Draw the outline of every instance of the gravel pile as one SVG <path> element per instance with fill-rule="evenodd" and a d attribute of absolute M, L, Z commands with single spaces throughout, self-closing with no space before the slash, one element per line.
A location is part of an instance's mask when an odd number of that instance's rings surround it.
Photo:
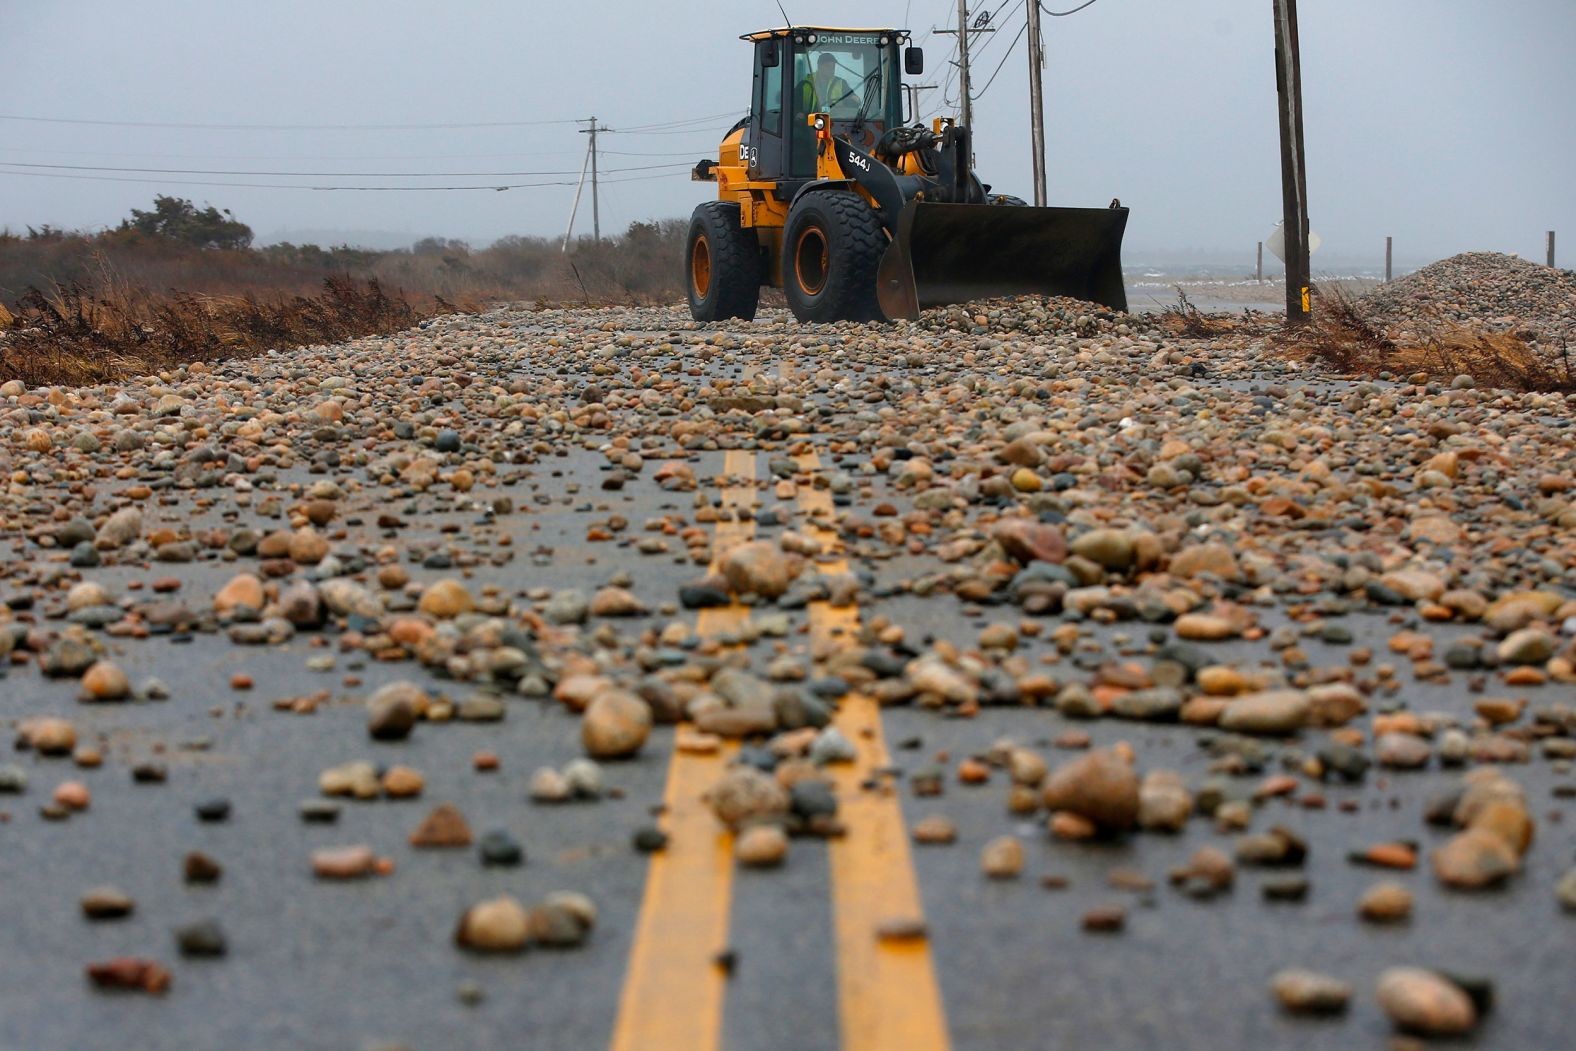
<path fill-rule="evenodd" d="M 925 310 L 913 326 L 926 332 L 1016 333 L 1026 335 L 1078 335 L 1113 334 L 1123 336 L 1153 328 L 1153 322 L 1147 317 L 1123 313 L 1098 304 L 1067 297 L 1024 296 L 999 298 Z"/>
<path fill-rule="evenodd" d="M 1362 297 L 1357 304 L 1369 320 L 1394 332 L 1418 334 L 1442 324 L 1455 323 L 1496 331 L 1515 331 L 1540 342 L 1553 343 L 1576 336 L 1576 272 L 1554 269 L 1501 253 L 1475 252 L 1460 254 L 1432 264 Z"/>

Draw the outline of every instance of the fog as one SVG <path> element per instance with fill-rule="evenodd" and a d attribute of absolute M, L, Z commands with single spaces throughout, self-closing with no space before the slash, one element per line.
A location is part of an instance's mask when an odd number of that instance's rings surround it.
<path fill-rule="evenodd" d="M 616 233 L 636 219 L 681 216 L 714 191 L 686 176 L 748 102 L 750 51 L 738 35 L 783 22 L 775 3 L 696 0 L 681 5 L 362 0 L 280 0 L 250 5 L 152 0 L 0 0 L 7 49 L 0 84 L 0 227 L 103 227 L 163 192 L 229 208 L 265 241 L 288 238 L 390 245 L 433 234 L 484 243 L 506 234 L 562 235 L 587 141 L 573 120 L 595 115 L 614 131 L 601 136 L 601 230 Z M 1542 260 L 1544 230 L 1562 231 L 1566 266 L 1576 257 L 1576 123 L 1567 111 L 1576 94 L 1576 5 L 1570 1 L 1302 0 L 1301 23 L 1310 212 L 1324 244 L 1314 268 L 1382 259 L 1384 236 L 1394 235 L 1398 261 L 1417 263 L 1471 248 L 1511 251 Z M 1280 216 L 1280 190 L 1270 0 L 1102 0 L 1075 16 L 1045 19 L 1047 133 L 1051 203 L 1101 206 L 1116 196 L 1133 209 L 1125 252 L 1128 261 L 1190 259 L 1252 266 L 1253 249 Z M 1023 21 L 1022 3 L 980 3 L 999 28 L 975 44 L 976 148 L 981 176 L 1000 190 L 1029 196 L 1027 61 L 1022 41 L 1007 52 Z M 938 0 L 794 3 L 785 4 L 796 24 L 908 26 L 927 52 L 926 84 L 945 81 L 953 38 L 928 33 L 956 20 L 956 5 Z M 507 190 L 318 190 L 319 186 L 487 186 L 532 183 Z M 924 92 L 925 115 L 954 112 L 956 90 Z M 111 167 L 271 173 L 247 176 L 111 171 Z M 302 125 L 433 125 L 425 128 L 309 128 Z M 591 232 L 589 191 L 576 230 Z M 453 173 L 428 179 L 363 173 Z"/>

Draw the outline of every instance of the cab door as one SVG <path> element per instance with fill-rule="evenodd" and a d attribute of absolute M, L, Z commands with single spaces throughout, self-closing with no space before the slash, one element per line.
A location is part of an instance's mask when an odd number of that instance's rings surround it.
<path fill-rule="evenodd" d="M 785 42 L 782 38 L 774 37 L 756 42 L 751 128 L 747 162 L 750 179 L 777 179 L 783 176 L 786 157 L 784 145 L 784 94 L 783 89 Z"/>

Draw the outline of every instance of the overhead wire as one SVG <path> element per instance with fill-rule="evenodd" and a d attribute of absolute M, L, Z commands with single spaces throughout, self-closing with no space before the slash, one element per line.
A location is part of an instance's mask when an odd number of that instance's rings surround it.
<path fill-rule="evenodd" d="M 1066 17 L 1075 14 L 1092 6 L 1098 0 L 1086 0 L 1086 2 L 1072 9 L 1065 11 L 1058 12 L 1047 10 L 1041 2 L 1040 7 L 1042 12 L 1049 17 Z"/>
<path fill-rule="evenodd" d="M 0 120 L 38 123 L 114 127 L 157 128 L 192 130 L 265 130 L 269 131 L 290 130 L 361 130 L 378 131 L 460 129 L 561 125 L 577 123 L 575 119 L 552 119 L 517 121 L 419 123 L 401 124 L 270 124 L 131 121 L 46 117 L 10 114 L 0 114 Z"/>
<path fill-rule="evenodd" d="M 124 167 L 108 166 L 52 164 L 0 161 L 0 167 L 15 168 L 127 173 L 262 177 L 336 178 L 507 178 L 576 175 L 579 169 L 532 171 L 475 172 L 325 172 Z M 645 171 L 689 166 L 679 162 L 605 169 L 609 172 Z"/>
<path fill-rule="evenodd" d="M 512 189 L 569 186 L 577 185 L 577 179 L 521 183 L 474 185 L 403 185 L 383 186 L 361 185 L 318 185 L 295 183 L 271 183 L 147 178 L 136 176 L 89 175 L 54 172 L 0 170 L 0 176 L 8 176 L 180 186 L 197 186 L 223 188 L 249 188 L 303 190 L 322 192 L 337 191 L 399 192 L 418 191 L 503 191 Z M 667 172 L 600 180 L 606 183 L 624 183 L 687 176 L 687 171 Z"/>
<path fill-rule="evenodd" d="M 974 95 L 975 99 L 982 98 L 990 87 L 1015 50 L 1017 45 L 1023 38 L 1027 29 L 1027 22 L 1025 22 L 1011 43 L 985 85 Z"/>

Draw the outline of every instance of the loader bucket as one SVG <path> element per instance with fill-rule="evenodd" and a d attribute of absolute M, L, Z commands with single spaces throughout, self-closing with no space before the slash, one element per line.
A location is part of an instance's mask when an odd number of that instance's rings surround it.
<path fill-rule="evenodd" d="M 922 309 L 977 299 L 1021 295 L 1067 296 L 1125 311 L 1127 307 L 1119 254 L 1128 214 L 1127 208 L 1046 208 L 1006 205 L 926 203 L 915 199 L 904 207 L 878 269 L 878 302 L 887 319 L 917 318 Z"/>

